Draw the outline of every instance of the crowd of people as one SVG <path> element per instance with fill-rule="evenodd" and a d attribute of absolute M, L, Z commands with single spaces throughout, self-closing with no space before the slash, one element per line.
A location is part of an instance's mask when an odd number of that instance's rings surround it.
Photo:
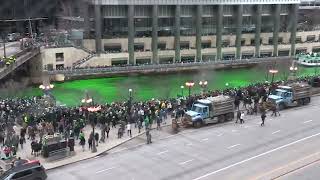
<path fill-rule="evenodd" d="M 154 99 L 143 102 L 134 102 L 130 100 L 123 102 L 115 102 L 102 105 L 94 104 L 87 104 L 77 107 L 61 107 L 48 103 L 49 100 L 43 97 L 13 98 L 0 99 L 0 142 L 3 148 L 2 149 L 6 157 L 14 155 L 19 148 L 25 148 L 26 138 L 31 140 L 31 144 L 32 152 L 38 155 L 44 142 L 42 138 L 46 135 L 51 135 L 55 133 L 60 133 L 66 139 L 72 137 L 84 148 L 88 142 L 89 149 L 93 147 L 93 141 L 100 143 L 104 143 L 109 136 L 110 129 L 115 128 L 118 132 L 117 137 L 122 138 L 127 133 L 128 136 L 132 136 L 131 132 L 132 128 L 138 128 L 139 132 L 145 127 L 150 136 L 149 128 L 155 123 L 156 128 L 160 130 L 162 124 L 171 116 L 174 118 L 182 117 L 187 109 L 190 109 L 192 105 L 196 100 L 210 96 L 217 96 L 222 94 L 232 96 L 234 99 L 235 109 L 240 119 L 244 112 L 243 107 L 247 113 L 253 115 L 259 112 L 263 114 L 265 110 L 259 108 L 259 102 L 266 101 L 269 92 L 277 85 L 286 82 L 280 81 L 271 85 L 270 83 L 257 83 L 245 87 L 233 88 L 229 88 L 222 90 L 211 90 L 201 94 L 192 95 L 188 98 Z M 99 126 L 101 131 L 84 135 L 83 128 L 87 125 L 94 127 Z M 298 81 L 309 82 L 312 77 L 306 77 L 295 80 Z M 92 106 L 98 107 L 94 113 L 88 109 Z"/>

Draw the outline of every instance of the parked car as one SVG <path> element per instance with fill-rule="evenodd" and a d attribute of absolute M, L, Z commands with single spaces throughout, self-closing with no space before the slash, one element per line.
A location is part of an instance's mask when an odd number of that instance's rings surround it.
<path fill-rule="evenodd" d="M 7 35 L 7 40 L 10 42 L 16 41 L 20 39 L 20 33 L 11 33 Z"/>
<path fill-rule="evenodd" d="M 0 179 L 3 180 L 43 180 L 47 179 L 47 175 L 45 170 L 43 166 L 41 165 L 39 161 L 33 161 L 23 160 L 19 160 L 22 162 L 15 164 L 17 165 L 13 167 L 0 176 Z"/>

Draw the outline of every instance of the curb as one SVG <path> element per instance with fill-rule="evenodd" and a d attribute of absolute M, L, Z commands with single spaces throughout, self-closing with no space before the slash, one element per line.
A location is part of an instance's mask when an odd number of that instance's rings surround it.
<path fill-rule="evenodd" d="M 44 168 L 48 171 L 56 169 L 72 164 L 87 160 L 97 157 L 104 153 L 113 149 L 131 140 L 145 133 L 145 131 L 143 131 L 135 135 L 130 138 L 123 141 L 116 145 L 106 149 L 106 150 L 103 151 L 97 154 L 95 154 L 91 157 L 86 158 L 76 161 L 68 163 L 58 166 L 50 168 Z M 162 127 L 172 126 L 170 125 L 172 124 L 168 124 L 161 126 Z M 157 128 L 155 127 L 153 128 L 150 129 L 153 130 Z"/>

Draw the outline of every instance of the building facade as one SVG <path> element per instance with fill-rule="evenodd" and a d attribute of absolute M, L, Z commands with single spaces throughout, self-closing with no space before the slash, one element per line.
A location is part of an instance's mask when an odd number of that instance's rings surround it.
<path fill-rule="evenodd" d="M 84 40 L 84 46 L 98 53 L 102 59 L 97 65 L 159 63 L 194 61 L 215 61 L 233 59 L 242 59 L 254 57 L 273 56 L 287 56 L 296 54 L 297 16 L 300 0 L 185 0 L 96 0 L 88 2 L 88 15 L 84 20 L 89 28 L 85 29 L 91 38 Z"/>

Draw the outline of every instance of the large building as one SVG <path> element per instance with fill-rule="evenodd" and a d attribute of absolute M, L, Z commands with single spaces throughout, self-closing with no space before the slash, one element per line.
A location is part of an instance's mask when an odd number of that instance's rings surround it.
<path fill-rule="evenodd" d="M 57 0 L 54 16 L 55 16 L 54 24 L 56 29 L 80 29 L 84 31 L 84 37 L 82 41 L 83 49 L 67 48 L 47 48 L 43 50 L 42 59 L 43 67 L 52 67 L 53 69 L 77 65 L 81 67 L 90 66 L 106 66 L 124 64 L 166 63 L 196 61 L 220 61 L 234 59 L 246 59 L 254 57 L 292 56 L 300 52 L 310 52 L 320 51 L 320 45 L 319 41 L 320 31 L 316 25 L 310 23 L 318 20 L 299 14 L 303 12 L 312 12 L 299 10 L 300 0 Z M 88 50 L 94 52 L 93 56 L 89 54 Z"/>
<path fill-rule="evenodd" d="M 93 64 L 94 58 L 86 64 L 104 65 L 119 64 L 163 63 L 172 62 L 222 60 L 269 56 L 285 56 L 294 55 L 301 46 L 295 44 L 305 40 L 308 35 L 297 33 L 297 16 L 300 0 L 97 0 L 90 2 L 88 10 L 89 17 L 84 19 L 89 24 L 90 36 L 95 38 L 84 40 L 84 46 L 99 53 L 101 60 Z M 318 39 L 318 33 L 314 39 Z"/>

